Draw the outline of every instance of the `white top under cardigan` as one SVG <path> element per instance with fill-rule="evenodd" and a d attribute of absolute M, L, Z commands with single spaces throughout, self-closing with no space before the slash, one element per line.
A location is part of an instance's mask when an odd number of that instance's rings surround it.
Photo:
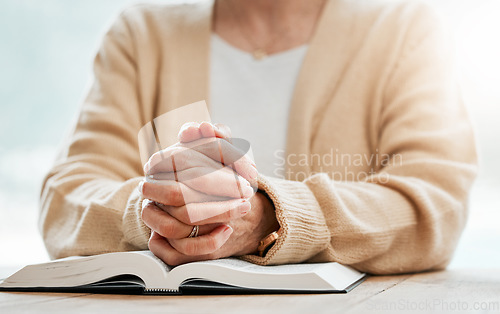
<path fill-rule="evenodd" d="M 232 46 L 214 33 L 211 38 L 210 107 L 212 122 L 225 124 L 230 127 L 234 138 L 241 138 L 250 142 L 253 155 L 259 172 L 265 175 L 283 178 L 284 158 L 289 110 L 296 81 L 302 62 L 307 50 L 307 45 L 298 47 L 257 60 L 249 53 Z"/>

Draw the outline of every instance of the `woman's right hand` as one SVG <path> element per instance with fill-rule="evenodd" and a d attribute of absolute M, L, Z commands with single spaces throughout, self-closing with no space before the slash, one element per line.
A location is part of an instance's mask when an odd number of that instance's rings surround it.
<path fill-rule="evenodd" d="M 170 206 L 186 206 L 193 212 L 192 217 L 198 220 L 209 212 L 196 210 L 196 203 L 219 202 L 235 199 L 248 199 L 253 196 L 257 187 L 257 177 L 258 173 L 252 160 L 229 142 L 231 133 L 228 127 L 221 125 L 215 127 L 208 123 L 197 124 L 191 123 L 184 125 L 179 133 L 179 141 L 190 139 L 190 142 L 180 142 L 154 154 L 144 166 L 146 179 L 140 187 L 144 197 L 163 205 Z"/>
<path fill-rule="evenodd" d="M 146 181 L 144 187 L 158 193 L 160 199 L 153 200 L 168 205 L 177 205 L 176 199 L 169 200 L 162 197 L 168 194 L 173 190 L 181 189 L 185 203 L 190 203 L 211 200 L 220 200 L 224 198 L 248 198 L 253 195 L 258 173 L 253 161 L 227 141 L 211 137 L 213 138 L 202 138 L 186 143 L 178 143 L 154 154 L 144 166 Z"/>

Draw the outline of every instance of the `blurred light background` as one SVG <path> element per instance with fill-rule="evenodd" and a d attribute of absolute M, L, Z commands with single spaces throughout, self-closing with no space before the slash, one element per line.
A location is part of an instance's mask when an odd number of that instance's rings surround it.
<path fill-rule="evenodd" d="M 76 116 L 82 98 L 89 79 L 92 59 L 103 33 L 122 8 L 138 1 L 124 0 L 1 0 L 0 8 L 0 267 L 14 267 L 30 263 L 41 262 L 48 259 L 37 228 L 38 200 L 41 181 L 51 164 L 58 146 Z M 472 192 L 469 220 L 454 259 L 450 267 L 498 267 L 500 263 L 500 163 L 500 31 L 500 0 L 434 0 L 433 2 L 451 28 L 456 38 L 457 56 L 460 65 L 463 93 L 476 130 L 481 162 L 480 174 Z"/>

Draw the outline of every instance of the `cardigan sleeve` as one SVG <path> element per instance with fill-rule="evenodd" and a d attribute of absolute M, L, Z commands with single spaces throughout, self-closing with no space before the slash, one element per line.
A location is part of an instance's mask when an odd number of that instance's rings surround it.
<path fill-rule="evenodd" d="M 41 193 L 41 209 L 39 225 L 47 250 L 52 258 L 59 258 L 72 255 L 87 255 L 107 252 L 147 248 L 149 230 L 140 220 L 141 197 L 136 187 L 141 180 L 142 170 L 137 145 L 137 135 L 142 123 L 138 93 L 134 49 L 124 12 L 111 27 L 104 37 L 94 61 L 92 84 L 84 101 L 76 124 L 50 172 L 45 178 Z"/>
<path fill-rule="evenodd" d="M 472 129 L 454 79 L 453 56 L 437 22 L 427 28 L 429 16 L 419 17 L 427 23 L 416 22 L 408 34 L 403 48 L 385 86 L 377 132 L 379 153 L 398 157 L 400 162 L 389 162 L 374 174 L 361 181 L 333 181 L 326 173 L 315 174 L 301 182 L 261 177 L 260 187 L 273 199 L 281 229 L 280 237 L 265 257 L 245 256 L 247 260 L 261 264 L 277 264 L 310 261 L 336 261 L 373 274 L 390 274 L 444 268 L 451 258 L 466 221 L 468 193 L 477 171 L 475 146 Z"/>

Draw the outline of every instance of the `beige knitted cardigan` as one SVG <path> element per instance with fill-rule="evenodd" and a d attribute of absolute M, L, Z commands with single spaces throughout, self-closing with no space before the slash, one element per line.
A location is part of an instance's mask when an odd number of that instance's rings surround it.
<path fill-rule="evenodd" d="M 259 186 L 272 199 L 281 228 L 280 238 L 264 258 L 250 256 L 242 257 L 258 264 L 274 264 L 310 261 L 337 261 L 367 272 L 379 274 L 407 272 L 444 267 L 450 260 L 466 221 L 468 192 L 476 173 L 476 156 L 472 130 L 454 80 L 453 54 L 438 20 L 432 10 L 415 2 L 372 0 L 330 0 L 325 7 L 299 75 L 290 110 L 287 150 L 287 180 L 261 176 Z M 200 0 L 180 4 L 138 5 L 124 10 L 105 35 L 95 60 L 93 83 L 83 103 L 77 123 L 44 183 L 41 196 L 40 228 L 48 251 L 53 258 L 116 251 L 146 249 L 150 232 L 140 219 L 141 198 L 136 188 L 143 175 L 137 140 L 138 129 L 154 118 L 174 108 L 204 99 L 209 100 L 209 61 L 212 2 Z"/>

